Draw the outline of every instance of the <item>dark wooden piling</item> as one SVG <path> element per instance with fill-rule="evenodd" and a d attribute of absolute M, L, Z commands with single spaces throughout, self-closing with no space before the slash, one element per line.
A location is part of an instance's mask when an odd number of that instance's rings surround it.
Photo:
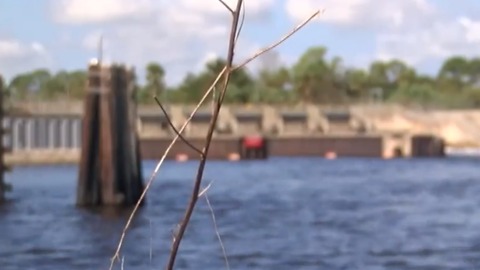
<path fill-rule="evenodd" d="M 6 187 L 4 179 L 4 173 L 6 169 L 5 163 L 4 160 L 4 153 L 5 148 L 3 143 L 4 133 L 3 123 L 4 113 L 4 82 L 1 76 L 0 77 L 0 124 L 1 122 L 0 131 L 0 138 L 1 142 L 0 147 L 0 203 L 4 202 L 5 200 L 5 195 Z"/>
<path fill-rule="evenodd" d="M 0 76 L 0 203 L 4 202 L 6 198 L 5 193 L 9 191 L 11 187 L 5 181 L 5 173 L 11 171 L 11 166 L 8 166 L 5 162 L 5 154 L 11 152 L 11 147 L 7 147 L 4 143 L 4 138 L 10 133 L 10 129 L 5 128 L 3 124 L 5 115 L 5 93 L 6 89 L 4 87 L 4 82 L 2 76 Z"/>
<path fill-rule="evenodd" d="M 139 139 L 136 127 L 136 106 L 134 102 L 134 72 L 121 65 L 106 67 L 97 63 L 89 65 L 89 75 L 83 120 L 82 142 L 77 191 L 77 206 L 129 206 L 135 204 L 140 197 L 143 187 L 139 146 Z"/>

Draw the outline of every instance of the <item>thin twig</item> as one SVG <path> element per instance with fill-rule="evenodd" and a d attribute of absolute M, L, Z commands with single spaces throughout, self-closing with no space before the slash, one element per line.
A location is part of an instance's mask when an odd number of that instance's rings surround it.
<path fill-rule="evenodd" d="M 317 10 L 317 11 L 313 13 L 313 14 L 287 34 L 278 41 L 267 47 L 261 50 L 240 64 L 236 66 L 235 66 L 234 70 L 239 69 L 245 66 L 249 63 L 265 53 L 275 48 L 281 44 L 290 37 L 297 32 L 317 16 L 324 11 Z"/>
<path fill-rule="evenodd" d="M 150 230 L 150 234 L 149 251 L 150 267 L 152 267 L 153 251 L 152 239 L 153 235 L 152 230 L 152 221 L 153 220 L 149 219 Z"/>
<path fill-rule="evenodd" d="M 232 15 L 234 14 L 234 11 L 222 0 L 218 0 L 225 8 L 229 10 Z"/>
<path fill-rule="evenodd" d="M 200 161 L 195 179 L 194 185 L 188 206 L 187 207 L 177 235 L 172 244 L 172 248 L 166 269 L 169 270 L 174 270 L 173 269 L 180 244 L 185 232 L 196 204 L 198 197 L 208 154 L 217 120 L 226 91 L 229 82 L 234 55 L 235 44 L 240 12 L 242 6 L 243 0 L 238 0 L 237 2 L 231 27 L 226 65 L 226 74 L 225 72 L 223 87 L 221 91 L 219 99 L 217 99 L 216 107 L 211 119 L 207 133 L 204 149 L 204 155 Z"/>
<path fill-rule="evenodd" d="M 221 247 L 225 262 L 227 270 L 231 269 L 230 268 L 230 267 L 226 251 L 225 247 L 221 238 L 221 237 L 217 224 L 216 219 L 213 208 L 210 202 L 207 194 L 205 189 L 205 191 L 204 196 L 208 207 L 210 211 L 216 235 L 219 241 L 219 243 Z"/>
<path fill-rule="evenodd" d="M 200 197 L 209 190 L 213 182 L 213 181 L 207 185 L 208 186 L 204 188 L 198 195 L 198 197 Z"/>
<path fill-rule="evenodd" d="M 160 108 L 165 116 L 167 121 L 169 125 L 179 137 L 182 141 L 195 151 L 200 154 L 201 158 L 203 156 L 203 152 L 192 144 L 186 139 L 181 135 L 181 134 L 176 128 L 172 122 L 168 114 L 168 113 L 164 107 L 161 103 L 159 99 L 155 96 L 154 98 Z"/>
<path fill-rule="evenodd" d="M 239 21 L 240 13 L 243 2 L 242 0 L 238 0 L 234 15 L 230 33 L 228 53 L 226 64 L 226 72 L 224 77 L 224 81 L 220 95 L 216 103 L 216 107 L 213 116 L 212 116 L 206 138 L 204 149 L 204 155 L 200 161 L 197 172 L 194 185 L 191 196 L 177 235 L 172 244 L 171 252 L 166 270 L 172 270 L 177 256 L 179 246 L 190 220 L 191 216 L 196 205 L 206 163 L 215 125 L 225 96 L 232 71 L 233 71 L 232 66 L 236 40 L 236 35 Z M 243 66 L 265 52 L 276 47 L 300 29 L 321 12 L 317 11 L 303 23 L 286 36 L 279 41 L 263 51 L 263 52 L 258 53 L 253 57 L 247 60 Z"/>
<path fill-rule="evenodd" d="M 242 3 L 242 7 L 241 9 L 242 15 L 240 23 L 235 39 L 235 46 L 238 41 L 238 39 L 242 31 L 244 25 L 246 14 L 245 2 Z"/>
<path fill-rule="evenodd" d="M 120 251 L 123 245 L 124 240 L 127 232 L 132 222 L 135 215 L 139 208 L 141 203 L 158 173 L 160 168 L 167 156 L 173 146 L 179 138 L 177 134 L 167 148 L 159 161 L 147 183 L 140 197 L 132 211 L 123 230 L 116 250 L 114 254 L 111 259 L 111 263 L 109 269 L 112 270 L 115 262 L 115 260 L 119 259 Z M 206 92 L 200 101 L 191 113 L 188 119 L 184 123 L 180 129 L 178 133 L 182 133 L 193 117 L 209 95 L 211 93 L 215 86 L 224 74 L 227 71 L 225 67 L 218 75 L 217 77 L 210 87 Z"/>
<path fill-rule="evenodd" d="M 278 42 L 268 47 L 245 61 L 233 69 L 231 65 L 223 68 L 197 105 L 191 113 L 189 117 L 184 123 L 165 151 L 154 170 L 151 176 L 147 182 L 143 191 L 139 199 L 133 209 L 125 225 L 115 252 L 111 259 L 111 264 L 109 270 L 112 270 L 116 259 L 120 259 L 120 251 L 126 236 L 126 233 L 130 227 L 134 217 L 146 194 L 150 188 L 160 169 L 164 161 L 174 145 L 180 137 L 180 135 L 191 121 L 194 116 L 218 83 L 221 78 L 224 77 L 224 81 L 221 94 L 217 100 L 213 116 L 212 115 L 211 124 L 207 136 L 207 141 L 203 152 L 205 154 L 200 163 L 198 170 L 194 188 L 192 195 L 197 194 L 191 200 L 182 224 L 185 224 L 183 230 L 178 232 L 183 235 L 198 197 L 203 172 L 213 131 L 225 94 L 230 77 L 231 72 L 235 69 L 241 68 L 262 54 L 278 46 L 301 28 L 319 14 L 318 10 L 308 19 L 303 23 L 295 28 L 292 32 Z M 178 238 L 174 243 L 175 252 L 172 248 L 172 253 L 169 262 L 170 268 L 166 269 L 172 269 L 180 241 Z M 227 62 L 233 61 L 233 55 L 234 45 L 230 41 L 229 50 L 229 56 Z M 230 40 L 235 40 L 235 31 L 231 32 Z M 241 6 L 243 1 L 239 0 L 237 3 L 237 7 Z M 236 22 L 238 25 L 238 13 Z"/>

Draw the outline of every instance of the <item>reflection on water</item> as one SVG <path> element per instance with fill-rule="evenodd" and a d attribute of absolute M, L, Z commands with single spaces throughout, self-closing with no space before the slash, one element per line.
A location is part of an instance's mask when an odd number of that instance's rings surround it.
<path fill-rule="evenodd" d="M 209 195 L 232 269 L 478 269 L 480 265 L 480 185 L 478 159 L 455 159 L 440 160 L 400 160 L 348 159 L 331 160 L 313 159 L 273 159 L 268 161 L 231 163 L 227 162 L 210 162 L 207 166 L 205 185 L 214 179 Z M 16 168 L 7 178 L 14 185 L 10 203 L 0 207 L 0 270 L 48 269 L 107 269 L 128 216 L 126 211 L 87 210 L 75 208 L 76 167 L 67 166 Z M 196 163 L 166 163 L 148 194 L 146 206 L 138 213 L 127 236 L 122 254 L 126 270 L 163 268 L 167 258 L 174 228 L 181 218 L 192 186 Z M 209 210 L 204 200 L 200 200 L 182 244 L 176 269 L 225 269 L 221 248 L 216 237 Z M 153 169 L 153 162 L 144 162 L 145 175 L 150 175 Z"/>

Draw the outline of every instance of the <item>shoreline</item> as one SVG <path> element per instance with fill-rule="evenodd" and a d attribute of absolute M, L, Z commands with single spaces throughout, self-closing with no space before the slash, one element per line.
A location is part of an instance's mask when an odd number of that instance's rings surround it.
<path fill-rule="evenodd" d="M 67 149 L 69 150 L 45 150 L 23 151 L 19 151 L 11 153 L 6 153 L 4 159 L 7 166 L 11 166 L 52 165 L 75 165 L 79 163 L 80 159 L 80 150 L 78 149 L 73 150 Z"/>
<path fill-rule="evenodd" d="M 80 150 L 37 150 L 33 151 L 21 151 L 5 154 L 5 162 L 9 167 L 22 166 L 37 166 L 60 165 L 77 165 L 80 160 Z M 446 151 L 447 156 L 476 156 L 480 157 L 480 147 L 469 147 L 447 146 Z M 150 159 L 142 159 L 144 161 Z"/>

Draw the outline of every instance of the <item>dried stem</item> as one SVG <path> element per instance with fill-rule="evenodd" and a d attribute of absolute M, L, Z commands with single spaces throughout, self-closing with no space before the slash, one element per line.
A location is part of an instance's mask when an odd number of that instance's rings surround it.
<path fill-rule="evenodd" d="M 229 40 L 228 52 L 226 66 L 226 72 L 224 76 L 224 80 L 220 95 L 220 96 L 217 100 L 214 112 L 211 119 L 207 133 L 204 149 L 202 157 L 199 164 L 195 181 L 190 200 L 181 223 L 177 234 L 172 244 L 172 248 L 166 270 L 173 270 L 176 258 L 180 244 L 190 220 L 192 214 L 197 202 L 207 158 L 217 120 L 227 89 L 230 78 L 232 65 L 234 56 L 237 29 L 238 29 L 240 13 L 243 2 L 243 0 L 238 0 L 233 16 Z"/>
<path fill-rule="evenodd" d="M 207 194 L 205 189 L 205 191 L 204 196 L 208 207 L 210 211 L 212 220 L 214 227 L 215 232 L 218 240 L 219 240 L 220 247 L 221 247 L 227 270 L 231 269 L 230 268 L 230 267 L 226 250 L 224 245 L 218 228 L 214 211 Z"/>
<path fill-rule="evenodd" d="M 242 13 L 241 18 L 241 22 L 238 28 L 237 35 L 236 33 L 235 40 L 235 46 L 241 33 L 243 28 L 246 15 L 246 13 L 245 2 L 242 3 L 241 11 Z"/>
<path fill-rule="evenodd" d="M 129 217 L 123 230 L 116 250 L 114 254 L 111 259 L 111 263 L 109 269 L 112 270 L 115 262 L 115 260 L 119 259 L 121 247 L 123 246 L 123 243 L 126 236 L 126 233 L 130 227 L 134 217 L 140 206 L 140 205 L 154 180 L 157 175 L 160 168 L 167 156 L 173 146 L 179 138 L 180 136 L 177 134 L 171 142 L 165 151 L 154 170 L 145 187 L 139 199 L 133 209 Z M 193 117 L 204 102 L 213 90 L 215 86 L 224 74 L 227 68 L 224 68 L 218 75 L 210 87 L 206 92 L 200 101 L 191 113 L 188 119 L 184 123 L 178 132 L 180 134 L 182 133 Z"/>
<path fill-rule="evenodd" d="M 221 78 L 223 78 L 223 82 L 220 95 L 216 100 L 212 117 L 210 123 L 209 129 L 206 136 L 206 140 L 197 172 L 191 198 L 180 226 L 178 233 L 175 237 L 175 241 L 172 244 L 172 251 L 167 266 L 168 270 L 174 269 L 173 268 L 180 243 L 189 222 L 200 193 L 200 187 L 211 141 L 218 117 L 232 72 L 244 66 L 259 56 L 278 46 L 296 32 L 304 26 L 320 13 L 320 11 L 315 12 L 305 21 L 284 37 L 277 42 L 249 58 L 239 65 L 233 68 L 232 64 L 234 55 L 235 44 L 240 30 L 236 31 L 239 23 L 240 10 L 242 10 L 243 0 L 238 0 L 236 9 L 233 13 L 232 31 L 230 33 L 227 64 L 216 78 L 180 129 L 175 131 L 176 135 L 163 154 L 147 183 L 140 197 L 130 215 L 123 230 L 115 253 L 111 259 L 111 264 L 109 270 L 113 269 L 115 260 L 120 258 L 120 251 L 124 241 L 127 232 L 138 209 L 146 194 L 150 188 L 168 154 L 179 138 L 185 142 L 187 141 L 181 134 L 210 94 L 211 94 Z M 223 1 L 219 0 L 222 4 L 226 4 Z"/>
<path fill-rule="evenodd" d="M 192 144 L 186 139 L 181 135 L 181 134 L 176 128 L 172 122 L 168 114 L 168 113 L 164 107 L 161 103 L 159 99 L 155 96 L 154 98 L 158 105 L 162 111 L 169 125 L 184 143 L 188 145 L 189 147 L 195 151 L 201 155 L 199 156 L 203 156 L 203 152 Z"/>
<path fill-rule="evenodd" d="M 309 17 L 287 34 L 279 40 L 278 41 L 263 49 L 258 52 L 240 64 L 235 67 L 234 70 L 239 69 L 245 66 L 249 63 L 265 53 L 275 48 L 281 44 L 301 29 L 323 11 L 318 10 L 315 12 Z"/>
<path fill-rule="evenodd" d="M 234 12 L 223 0 L 222 0 L 218 0 L 233 16 Z"/>

